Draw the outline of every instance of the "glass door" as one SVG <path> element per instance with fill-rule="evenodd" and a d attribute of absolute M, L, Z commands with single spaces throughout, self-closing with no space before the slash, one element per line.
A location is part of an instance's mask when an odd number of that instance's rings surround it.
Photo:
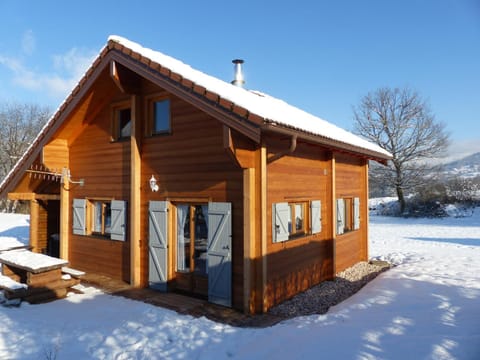
<path fill-rule="evenodd" d="M 197 294 L 206 295 L 208 291 L 208 269 L 207 262 L 208 228 L 208 205 L 204 204 L 178 204 L 177 207 L 176 255 L 177 289 L 192 292 Z"/>

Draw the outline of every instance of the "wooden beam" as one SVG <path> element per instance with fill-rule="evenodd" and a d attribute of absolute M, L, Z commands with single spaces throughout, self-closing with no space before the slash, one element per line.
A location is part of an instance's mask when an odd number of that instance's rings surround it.
<path fill-rule="evenodd" d="M 257 273 L 257 280 L 260 287 L 259 294 L 261 298 L 261 312 L 267 312 L 268 308 L 267 293 L 267 240 L 267 219 L 266 215 L 267 211 L 267 150 L 264 142 L 259 150 L 258 159 L 259 163 L 257 167 L 259 173 L 256 180 L 257 181 L 258 207 L 257 215 L 260 221 L 259 236 L 260 249 Z"/>
<path fill-rule="evenodd" d="M 58 194 L 48 194 L 26 193 L 9 193 L 8 195 L 8 199 L 11 200 L 23 200 L 27 201 L 40 200 L 60 200 L 60 195 Z"/>
<path fill-rule="evenodd" d="M 255 211 L 255 200 L 256 196 L 255 187 L 255 168 L 248 168 L 243 171 L 243 207 L 244 211 L 243 215 L 244 233 L 244 274 L 243 278 L 244 296 L 243 308 L 245 313 L 250 314 L 256 312 L 255 305 L 255 283 L 254 279 L 255 271 L 255 257 L 256 223 L 257 215 Z"/>
<path fill-rule="evenodd" d="M 131 179 L 130 202 L 130 284 L 134 286 L 141 286 L 141 220 L 140 216 L 141 198 L 141 158 L 140 154 L 142 133 L 141 127 L 142 121 L 142 99 L 140 96 L 132 95 L 131 100 L 132 130 L 130 140 L 131 149 L 130 154 L 130 175 Z"/>
<path fill-rule="evenodd" d="M 69 233 L 70 221 L 70 213 L 71 209 L 70 202 L 69 181 L 65 181 L 64 183 L 60 184 L 60 227 L 59 234 L 60 240 L 59 244 L 60 248 L 60 258 L 65 260 L 69 260 L 69 239 L 70 231 Z"/>
<path fill-rule="evenodd" d="M 38 232 L 39 218 L 39 204 L 37 200 L 31 200 L 30 203 L 30 219 L 29 238 L 30 236 L 29 245 L 32 247 L 33 251 L 38 252 L 39 245 L 38 244 L 38 236 L 39 230 Z"/>
<path fill-rule="evenodd" d="M 364 237 L 363 241 L 364 247 L 364 260 L 368 262 L 369 256 L 369 210 L 368 206 L 369 192 L 369 184 L 368 180 L 369 168 L 369 161 L 365 160 L 364 172 L 365 192 L 364 196 L 361 203 L 363 208 L 363 212 L 365 215 L 364 220 L 362 225 L 364 229 Z"/>
<path fill-rule="evenodd" d="M 331 202 L 332 206 L 331 213 L 331 220 L 332 242 L 333 242 L 332 247 L 333 252 L 332 257 L 333 274 L 335 277 L 336 271 L 336 223 L 337 219 L 336 208 L 337 207 L 336 200 L 336 163 L 335 154 L 332 150 L 331 155 Z"/>

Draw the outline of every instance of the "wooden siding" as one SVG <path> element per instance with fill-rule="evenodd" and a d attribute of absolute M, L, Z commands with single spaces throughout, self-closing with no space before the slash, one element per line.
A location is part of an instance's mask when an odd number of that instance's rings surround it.
<path fill-rule="evenodd" d="M 368 199 L 366 179 L 367 165 L 365 160 L 360 158 L 350 157 L 345 155 L 335 154 L 336 163 L 336 198 L 352 197 L 359 197 L 361 210 L 360 215 L 360 229 L 348 232 L 344 234 L 336 236 L 335 245 L 335 273 L 340 272 L 360 261 L 366 261 L 368 257 L 367 250 L 368 203 Z"/>
<path fill-rule="evenodd" d="M 68 144 L 66 140 L 62 139 L 53 139 L 52 141 L 43 147 L 42 156 L 42 162 L 46 167 L 52 171 L 57 171 L 61 173 L 61 169 L 64 167 L 68 167 Z"/>
<path fill-rule="evenodd" d="M 298 144 L 293 154 L 288 154 L 278 158 L 279 154 L 289 149 L 290 139 L 270 138 L 267 142 L 268 158 L 275 160 L 267 164 L 267 237 L 267 281 L 266 298 L 267 308 L 277 304 L 314 285 L 333 277 L 333 252 L 331 231 L 328 225 L 331 220 L 329 209 L 331 208 L 330 194 L 331 188 L 330 153 L 320 147 L 308 145 L 303 143 Z M 298 238 L 278 243 L 272 243 L 272 205 L 279 202 L 291 202 L 296 200 L 301 201 L 322 200 L 322 229 L 321 233 Z"/>
<path fill-rule="evenodd" d="M 70 184 L 70 213 L 73 198 L 94 198 L 124 200 L 128 202 L 130 194 L 130 141 L 124 141 L 112 142 L 111 137 L 111 108 L 107 105 L 99 112 L 95 119 L 88 124 L 80 134 L 75 134 L 75 140 L 70 144 L 69 159 L 72 178 L 76 180 L 83 178 L 85 183 L 83 187 L 75 184 Z M 127 235 L 127 241 L 113 241 L 105 237 L 85 236 L 73 235 L 70 231 L 69 258 L 71 266 L 85 271 L 104 274 L 116 279 L 130 282 L 130 244 Z M 119 93 L 112 101 L 130 100 Z"/>
<path fill-rule="evenodd" d="M 243 229 L 242 225 L 243 207 L 243 173 L 228 154 L 223 145 L 223 124 L 176 97 L 170 95 L 171 105 L 171 134 L 153 136 L 144 138 L 142 145 L 142 167 L 141 184 L 143 184 L 142 193 L 141 217 L 143 226 L 142 235 L 142 279 L 145 286 L 147 282 L 148 270 L 148 225 L 147 208 L 149 200 L 170 200 L 174 203 L 179 201 L 228 202 L 232 203 L 232 263 L 232 297 L 233 307 L 243 310 Z M 153 174 L 156 178 L 160 191 L 153 193 L 149 188 L 148 181 Z M 172 261 L 170 272 L 173 273 L 173 258 L 169 257 Z M 169 248 L 175 247 L 171 243 Z"/>

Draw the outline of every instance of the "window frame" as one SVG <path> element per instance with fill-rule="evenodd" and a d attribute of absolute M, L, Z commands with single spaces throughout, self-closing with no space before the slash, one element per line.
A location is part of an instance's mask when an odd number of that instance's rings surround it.
<path fill-rule="evenodd" d="M 346 196 L 337 198 L 336 203 L 336 235 L 341 235 L 349 233 L 355 231 L 359 230 L 361 226 L 361 221 L 360 198 L 353 196 Z M 340 210 L 343 210 L 343 214 L 340 213 Z M 343 226 L 339 223 L 339 222 L 343 222 Z"/>
<path fill-rule="evenodd" d="M 172 131 L 171 100 L 170 97 L 164 94 L 154 94 L 147 97 L 146 102 L 147 125 L 146 128 L 146 136 L 153 137 L 153 136 L 170 135 Z M 156 103 L 160 103 L 163 102 L 168 102 L 168 112 L 167 116 L 168 116 L 167 122 L 169 127 L 165 129 L 155 129 L 156 121 Z"/>
<path fill-rule="evenodd" d="M 291 200 L 283 202 L 272 203 L 272 243 L 278 243 L 301 238 L 321 233 L 322 231 L 321 223 L 322 219 L 321 204 L 321 200 L 305 200 L 301 199 L 297 200 Z M 302 216 L 301 218 L 302 222 L 299 228 L 297 221 L 297 211 L 300 205 L 301 208 Z M 318 215 L 317 224 L 315 230 L 313 226 L 314 219 L 311 218 L 313 214 Z M 288 220 L 286 224 L 283 223 L 285 219 Z M 312 208 L 315 207 L 315 212 Z"/>
<path fill-rule="evenodd" d="M 87 199 L 87 218 L 90 218 L 87 221 L 87 233 L 91 235 L 105 237 L 110 239 L 111 233 L 111 223 L 112 219 L 111 204 L 112 199 Z M 102 210 L 101 217 L 100 231 L 96 230 L 97 220 L 97 204 L 99 204 Z M 108 232 L 107 229 L 107 219 L 109 219 Z M 109 214 L 106 214 L 108 210 Z"/>
<path fill-rule="evenodd" d="M 113 142 L 121 141 L 125 141 L 131 137 L 132 130 L 131 125 L 132 127 L 132 107 L 130 101 L 123 101 L 111 105 L 111 109 L 112 125 L 112 133 L 111 137 Z M 130 113 L 130 133 L 126 136 L 122 136 L 121 131 L 122 133 L 122 128 L 120 123 L 121 121 L 121 112 L 129 109 Z"/>
<path fill-rule="evenodd" d="M 296 201 L 294 202 L 289 202 L 288 204 L 290 208 L 290 221 L 291 229 L 289 229 L 290 238 L 302 236 L 307 234 L 307 230 L 310 226 L 308 219 L 309 217 L 307 201 Z M 300 228 L 297 228 L 297 207 L 301 207 L 302 217 L 302 222 Z"/>

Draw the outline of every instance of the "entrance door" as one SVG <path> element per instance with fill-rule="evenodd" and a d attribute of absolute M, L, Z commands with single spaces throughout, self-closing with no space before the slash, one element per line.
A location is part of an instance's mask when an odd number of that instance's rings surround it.
<path fill-rule="evenodd" d="M 231 306 L 231 280 L 232 276 L 231 255 L 231 203 L 210 203 L 208 204 L 177 204 L 176 269 L 177 288 L 198 295 L 207 296 L 209 301 L 226 306 Z"/>
<path fill-rule="evenodd" d="M 177 289 L 199 295 L 208 296 L 208 290 L 207 248 L 208 242 L 208 204 L 178 204 L 176 207 L 177 211 L 176 274 L 176 279 Z"/>

